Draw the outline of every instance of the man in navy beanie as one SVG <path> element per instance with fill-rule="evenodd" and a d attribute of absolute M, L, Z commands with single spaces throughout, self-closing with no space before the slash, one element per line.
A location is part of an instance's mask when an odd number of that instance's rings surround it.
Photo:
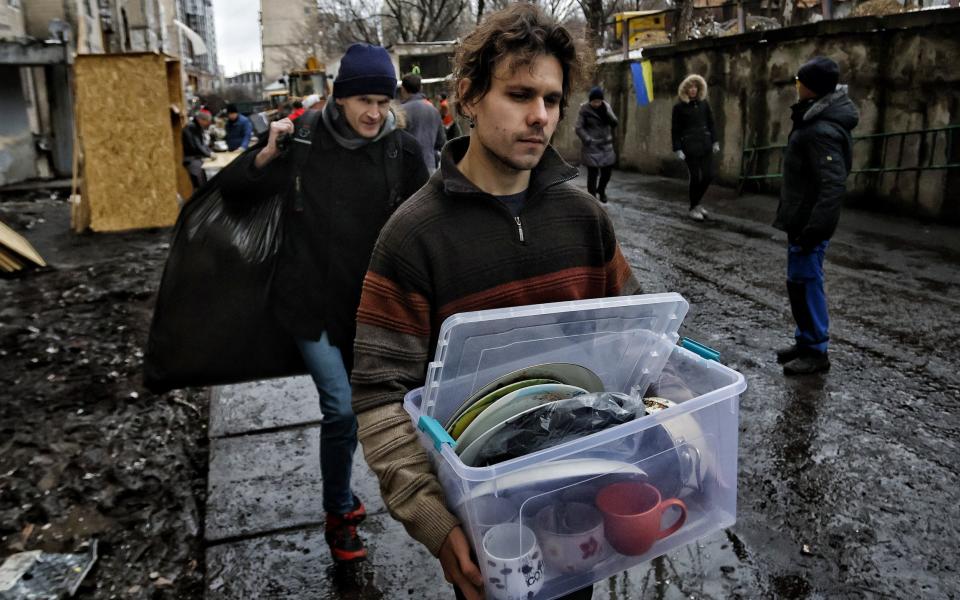
<path fill-rule="evenodd" d="M 226 202 L 245 203 L 265 200 L 278 194 L 286 194 L 280 248 L 269 298 L 275 319 L 297 345 L 318 392 L 321 410 L 320 456 L 326 540 L 336 562 L 363 560 L 367 552 L 356 528 L 366 515 L 363 503 L 351 490 L 351 468 L 357 444 L 357 421 L 351 407 L 351 389 L 349 381 L 358 308 L 363 280 L 379 230 L 401 202 L 418 190 L 429 178 L 416 139 L 398 128 L 390 106 L 398 81 L 386 49 L 361 43 L 350 46 L 343 58 L 333 88 L 334 101 L 326 103 L 322 111 L 307 111 L 295 123 L 286 118 L 271 124 L 269 135 L 256 149 L 241 156 L 222 173 L 222 192 Z"/>
<path fill-rule="evenodd" d="M 794 345 L 777 351 L 777 360 L 787 375 L 800 375 L 827 371 L 830 367 L 827 351 L 829 339 L 829 323 L 824 285 L 823 263 L 826 250 L 837 226 L 846 179 L 852 166 L 852 130 L 859 121 L 858 111 L 847 93 L 847 86 L 838 84 L 841 75 L 837 63 L 828 57 L 815 57 L 800 67 L 795 78 L 798 100 L 792 107 L 793 126 L 783 158 L 783 178 L 780 201 L 774 226 L 786 232 L 788 240 L 787 289 L 796 326 Z"/>

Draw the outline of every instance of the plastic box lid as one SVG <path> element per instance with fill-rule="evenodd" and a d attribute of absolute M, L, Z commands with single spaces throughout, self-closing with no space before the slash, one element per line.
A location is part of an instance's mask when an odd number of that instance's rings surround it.
<path fill-rule="evenodd" d="M 678 338 L 678 330 L 689 308 L 687 301 L 677 293 L 667 293 L 571 301 L 461 313 L 447 318 L 441 327 L 434 359 L 428 366 L 421 409 L 423 414 L 444 423 L 471 394 L 498 377 L 520 369 L 546 363 L 573 363 L 589 368 L 600 377 L 606 391 L 642 394 L 662 370 Z"/>

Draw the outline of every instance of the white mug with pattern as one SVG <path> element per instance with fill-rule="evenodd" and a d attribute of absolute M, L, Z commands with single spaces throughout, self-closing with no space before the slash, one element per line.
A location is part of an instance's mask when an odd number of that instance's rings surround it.
<path fill-rule="evenodd" d="M 544 581 L 544 564 L 541 550 L 534 533 L 529 527 L 516 523 L 504 523 L 493 527 L 484 534 L 482 544 L 481 570 L 484 576 L 484 587 L 488 598 L 495 600 L 531 600 L 542 588 Z"/>

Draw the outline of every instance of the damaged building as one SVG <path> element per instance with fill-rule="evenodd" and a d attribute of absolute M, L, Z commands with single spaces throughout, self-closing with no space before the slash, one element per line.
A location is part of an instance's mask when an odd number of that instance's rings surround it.
<path fill-rule="evenodd" d="M 72 64 L 76 55 L 142 52 L 163 54 L 181 59 L 183 66 L 183 87 L 188 95 L 218 87 L 218 73 L 212 0 L 3 0 L 0 4 L 0 187 L 31 180 L 70 177 L 73 171 L 74 111 L 72 92 Z"/>

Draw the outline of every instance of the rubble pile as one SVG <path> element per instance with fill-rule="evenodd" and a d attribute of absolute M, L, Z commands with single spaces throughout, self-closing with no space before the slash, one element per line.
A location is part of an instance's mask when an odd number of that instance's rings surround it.
<path fill-rule="evenodd" d="M 167 252 L 168 230 L 106 235 L 74 236 L 61 222 L 69 211 L 62 200 L 0 202 L 0 219 L 37 239 L 52 267 L 0 282 L 0 560 L 24 550 L 64 553 L 82 552 L 94 539 L 99 543 L 99 560 L 80 588 L 83 598 L 203 597 L 202 508 L 206 497 L 206 406 L 199 392 L 175 392 L 158 397 L 143 390 L 140 383 L 144 346 L 156 288 Z"/>

